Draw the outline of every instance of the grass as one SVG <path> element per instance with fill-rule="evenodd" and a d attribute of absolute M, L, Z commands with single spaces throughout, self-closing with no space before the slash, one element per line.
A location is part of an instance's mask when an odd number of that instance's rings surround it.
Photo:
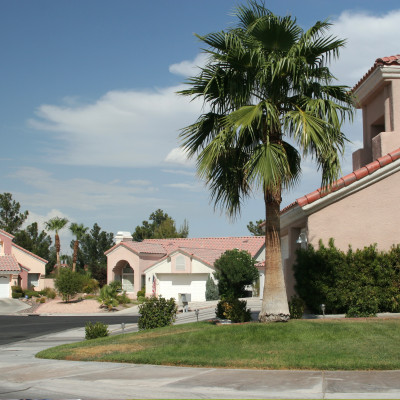
<path fill-rule="evenodd" d="M 353 370 L 383 370 L 400 369 L 400 320 L 392 319 L 365 319 L 363 320 L 293 320 L 288 323 L 227 325 L 218 326 L 205 322 L 187 324 L 115 336 L 55 347 L 38 353 L 36 357 L 43 358 L 72 360 L 118 362 L 182 366 L 270 369 Z"/>

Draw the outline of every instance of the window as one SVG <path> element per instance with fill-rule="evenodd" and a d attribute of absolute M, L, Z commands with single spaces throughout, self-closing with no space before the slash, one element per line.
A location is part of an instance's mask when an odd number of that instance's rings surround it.
<path fill-rule="evenodd" d="M 186 267 L 185 258 L 183 255 L 178 255 L 176 258 L 176 270 L 179 271 L 184 271 Z"/>

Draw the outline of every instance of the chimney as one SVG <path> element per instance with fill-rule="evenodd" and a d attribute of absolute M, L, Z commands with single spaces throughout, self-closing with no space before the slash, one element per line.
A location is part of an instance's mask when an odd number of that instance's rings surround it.
<path fill-rule="evenodd" d="M 132 236 L 130 232 L 122 231 L 118 231 L 114 238 L 116 244 L 118 244 L 123 241 L 133 241 Z"/>

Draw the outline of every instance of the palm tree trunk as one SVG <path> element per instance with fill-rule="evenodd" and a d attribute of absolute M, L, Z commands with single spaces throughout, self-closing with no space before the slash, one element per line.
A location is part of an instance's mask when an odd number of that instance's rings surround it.
<path fill-rule="evenodd" d="M 74 244 L 73 261 L 72 269 L 75 273 L 76 268 L 77 256 L 79 245 L 79 241 L 77 240 L 75 240 Z"/>
<path fill-rule="evenodd" d="M 56 251 L 57 263 L 58 269 L 60 272 L 61 267 L 60 254 L 60 241 L 58 233 L 56 233 L 55 236 L 55 245 Z"/>
<path fill-rule="evenodd" d="M 267 190 L 264 195 L 266 211 L 265 240 L 265 276 L 263 294 L 262 306 L 259 318 L 259 322 L 270 322 L 279 321 L 284 322 L 289 320 L 289 313 L 285 283 L 282 265 L 280 235 L 280 214 L 281 192 L 279 189 L 274 193 Z"/>

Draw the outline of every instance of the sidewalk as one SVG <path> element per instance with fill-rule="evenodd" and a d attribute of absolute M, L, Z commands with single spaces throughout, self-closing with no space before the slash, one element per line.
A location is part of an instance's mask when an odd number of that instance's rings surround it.
<path fill-rule="evenodd" d="M 243 398 L 316 399 L 322 398 L 331 399 L 369 399 L 373 398 L 392 399 L 400 399 L 400 371 L 333 371 L 241 370 L 206 368 L 196 368 L 110 363 L 65 361 L 36 359 L 34 355 L 43 349 L 67 343 L 84 340 L 84 328 L 80 328 L 18 342 L 0 347 L 0 399 L 35 398 L 68 399 L 76 399 L 177 398 L 202 398 L 239 399 Z M 177 323 L 196 321 L 195 312 L 179 313 Z M 199 318 L 206 319 L 215 309 L 210 303 L 210 307 L 200 309 Z M 113 334 L 122 333 L 120 324 L 108 327 Z M 137 331 L 137 324 L 127 324 L 124 332 Z"/>

